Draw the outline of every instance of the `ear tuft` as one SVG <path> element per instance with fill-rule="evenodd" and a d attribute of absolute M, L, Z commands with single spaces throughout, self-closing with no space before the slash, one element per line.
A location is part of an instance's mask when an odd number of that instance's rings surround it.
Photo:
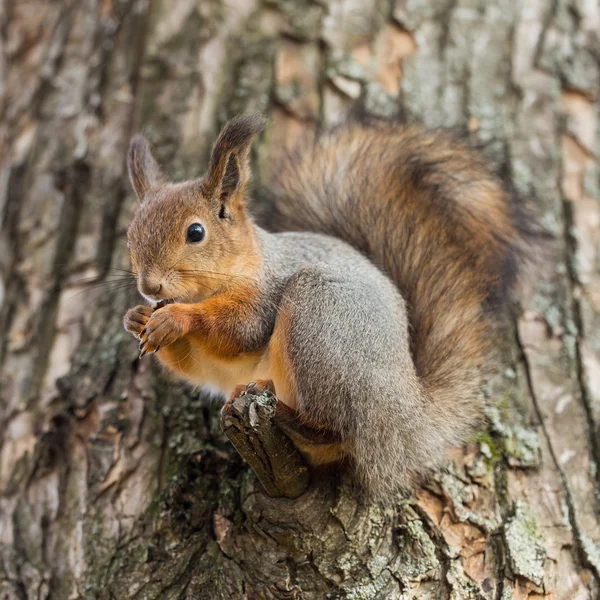
<path fill-rule="evenodd" d="M 226 123 L 213 146 L 208 172 L 204 180 L 204 187 L 207 194 L 215 196 L 223 202 L 242 191 L 250 175 L 248 156 L 252 139 L 265 128 L 266 120 L 261 114 L 251 114 L 249 115 L 238 115 Z"/>
<path fill-rule="evenodd" d="M 254 137 L 263 131 L 266 124 L 266 119 L 260 114 L 259 113 L 244 115 L 237 115 L 225 124 L 215 144 L 215 149 L 218 147 L 225 151 L 231 152 L 235 150 L 240 150 L 244 148 L 249 148 L 251 142 Z"/>
<path fill-rule="evenodd" d="M 160 168 L 152 155 L 147 139 L 142 134 L 137 134 L 131 140 L 127 158 L 127 163 L 130 179 L 135 192 L 141 202 L 148 190 L 164 181 Z"/>

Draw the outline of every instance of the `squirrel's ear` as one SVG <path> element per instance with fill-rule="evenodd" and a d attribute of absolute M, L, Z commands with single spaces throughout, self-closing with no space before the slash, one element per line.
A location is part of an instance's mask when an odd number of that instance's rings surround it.
<path fill-rule="evenodd" d="M 160 168 L 151 153 L 148 141 L 143 135 L 138 134 L 131 139 L 127 159 L 127 163 L 130 179 L 135 192 L 139 200 L 142 201 L 147 191 L 152 187 L 164 181 Z"/>
<path fill-rule="evenodd" d="M 253 137 L 264 129 L 266 120 L 259 114 L 239 115 L 230 120 L 223 128 L 213 147 L 208 171 L 203 180 L 203 186 L 205 194 L 219 201 L 221 214 L 227 217 L 229 207 L 234 199 L 242 197 L 242 191 L 250 176 L 249 156 L 250 147 Z"/>

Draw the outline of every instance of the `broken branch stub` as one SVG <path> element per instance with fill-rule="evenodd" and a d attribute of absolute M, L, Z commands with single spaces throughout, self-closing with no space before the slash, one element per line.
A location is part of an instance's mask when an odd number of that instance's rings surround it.
<path fill-rule="evenodd" d="M 221 427 L 240 455 L 251 467 L 269 495 L 275 497 L 297 498 L 307 489 L 310 478 L 308 465 L 297 448 L 290 439 L 273 421 L 278 400 L 270 391 L 254 394 L 246 392 L 242 395 L 226 403 L 221 412 Z"/>

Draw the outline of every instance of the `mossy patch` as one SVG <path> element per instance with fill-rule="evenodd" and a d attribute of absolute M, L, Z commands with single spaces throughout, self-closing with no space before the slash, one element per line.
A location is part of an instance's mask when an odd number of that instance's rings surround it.
<path fill-rule="evenodd" d="M 512 424 L 507 423 L 503 417 L 498 407 L 494 406 L 488 406 L 485 411 L 489 421 L 492 432 L 499 434 L 500 438 L 497 444 L 497 449 L 502 449 L 502 454 L 507 457 L 507 460 L 510 466 L 524 468 L 530 468 L 539 466 L 541 458 L 541 449 L 538 434 L 534 429 L 527 428 L 518 423 Z"/>

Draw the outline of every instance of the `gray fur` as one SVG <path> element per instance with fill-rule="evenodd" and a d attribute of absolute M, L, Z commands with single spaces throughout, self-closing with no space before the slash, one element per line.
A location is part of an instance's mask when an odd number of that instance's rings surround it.
<path fill-rule="evenodd" d="M 433 402 L 419 382 L 409 350 L 408 320 L 404 301 L 392 281 L 366 258 L 345 243 L 329 236 L 307 233 L 269 234 L 259 229 L 262 250 L 265 260 L 262 278 L 266 304 L 277 297 L 280 310 L 289 307 L 292 320 L 289 357 L 298 383 L 298 411 L 349 441 L 356 473 L 366 489 L 377 494 L 386 494 L 407 486 L 411 475 L 450 445 L 460 442 L 460 436 L 448 415 L 438 415 L 433 409 Z"/>

